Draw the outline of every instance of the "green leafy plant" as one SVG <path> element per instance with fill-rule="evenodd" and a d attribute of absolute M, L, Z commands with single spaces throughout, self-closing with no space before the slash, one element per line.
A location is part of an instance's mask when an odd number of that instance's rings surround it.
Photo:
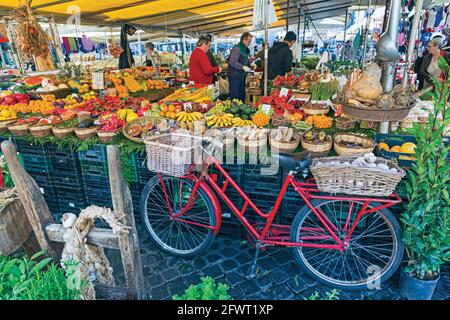
<path fill-rule="evenodd" d="M 450 170 L 450 165 L 446 160 L 449 153 L 450 147 L 446 146 L 444 141 L 445 127 L 450 125 L 450 109 L 448 103 L 450 92 L 449 88 L 450 82 L 448 78 L 450 68 L 442 57 L 439 60 L 439 65 L 445 76 L 442 82 L 433 77 L 433 81 L 435 90 L 433 94 L 434 102 L 434 109 L 429 115 L 426 125 L 422 127 L 416 124 L 408 131 L 415 136 L 417 143 L 415 156 L 416 160 L 408 174 L 409 179 L 406 183 L 406 191 L 409 201 L 406 209 L 401 218 L 403 225 L 403 238 L 408 259 L 405 271 L 412 276 L 424 280 L 430 280 L 438 277 L 442 265 L 450 260 L 450 200 L 449 196 Z"/>
<path fill-rule="evenodd" d="M 339 291 L 335 289 L 325 293 L 325 296 L 321 296 L 321 294 L 317 291 L 314 292 L 309 298 L 309 300 L 339 300 Z"/>
<path fill-rule="evenodd" d="M 74 285 L 73 279 L 75 279 L 73 271 L 67 271 L 50 262 L 52 258 L 46 258 L 39 260 L 44 254 L 44 252 L 39 252 L 29 259 L 25 257 L 23 258 L 15 258 L 0 256 L 0 300 L 77 300 L 86 284 L 82 283 L 78 286 Z M 75 268 L 67 268 L 67 270 L 75 270 Z"/>
<path fill-rule="evenodd" d="M 228 293 L 229 288 L 226 284 L 220 283 L 216 286 L 215 280 L 211 277 L 202 277 L 200 284 L 190 286 L 186 289 L 184 294 L 180 296 L 176 295 L 172 296 L 173 300 L 232 300 L 231 296 Z"/>

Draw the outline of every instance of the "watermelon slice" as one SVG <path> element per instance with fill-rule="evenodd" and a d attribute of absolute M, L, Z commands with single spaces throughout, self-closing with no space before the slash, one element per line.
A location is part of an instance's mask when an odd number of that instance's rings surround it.
<path fill-rule="evenodd" d="M 36 86 L 41 84 L 43 79 L 42 77 L 30 77 L 24 80 L 24 84 L 28 85 L 29 86 Z"/>

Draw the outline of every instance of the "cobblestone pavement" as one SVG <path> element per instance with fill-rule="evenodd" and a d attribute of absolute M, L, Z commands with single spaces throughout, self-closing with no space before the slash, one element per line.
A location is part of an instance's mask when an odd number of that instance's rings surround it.
<path fill-rule="evenodd" d="M 202 276 L 211 276 L 218 282 L 224 282 L 230 286 L 229 294 L 236 300 L 264 300 L 268 299 L 283 300 L 302 300 L 307 299 L 317 291 L 323 296 L 332 289 L 317 282 L 302 271 L 294 261 L 290 249 L 275 247 L 269 248 L 261 253 L 258 262 L 262 270 L 255 279 L 249 280 L 246 276 L 253 260 L 255 249 L 248 241 L 218 235 L 209 249 L 203 254 L 193 259 L 183 259 L 165 254 L 158 250 L 144 230 L 139 227 L 139 233 L 146 292 L 148 298 L 157 300 L 170 299 L 173 295 L 182 293 L 189 285 L 199 283 Z M 398 289 L 399 271 L 387 283 L 383 284 L 381 290 L 351 291 L 339 291 L 339 297 L 343 300 L 395 300 L 402 299 Z M 437 288 L 433 297 L 434 300 L 450 299 L 450 269 L 447 265 L 444 270 Z M 114 269 L 117 285 L 125 285 L 125 281 L 119 251 L 107 250 L 107 254 Z"/>

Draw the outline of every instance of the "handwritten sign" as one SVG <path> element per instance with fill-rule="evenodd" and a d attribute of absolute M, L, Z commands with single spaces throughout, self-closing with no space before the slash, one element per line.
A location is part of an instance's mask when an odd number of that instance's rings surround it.
<path fill-rule="evenodd" d="M 267 114 L 269 114 L 271 107 L 271 105 L 265 104 L 263 104 L 261 109 L 262 109 L 263 112 Z"/>
<path fill-rule="evenodd" d="M 289 92 L 289 89 L 282 87 L 280 91 L 280 92 L 279 96 L 282 97 L 287 97 Z"/>
<path fill-rule="evenodd" d="M 92 75 L 92 88 L 95 90 L 101 90 L 105 89 L 105 82 L 104 73 L 102 72 L 93 72 Z"/>

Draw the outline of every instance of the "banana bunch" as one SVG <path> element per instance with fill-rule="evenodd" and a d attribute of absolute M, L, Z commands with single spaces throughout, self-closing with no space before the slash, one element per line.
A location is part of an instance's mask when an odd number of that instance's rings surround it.
<path fill-rule="evenodd" d="M 254 125 L 252 124 L 254 123 L 250 120 L 244 120 L 238 117 L 236 117 L 232 119 L 232 122 L 233 126 L 238 127 L 242 127 Z"/>
<path fill-rule="evenodd" d="M 203 114 L 199 112 L 188 112 L 184 111 L 180 113 L 179 114 L 177 120 L 179 122 L 193 122 L 199 120 L 200 120 L 203 118 Z"/>
<path fill-rule="evenodd" d="M 210 128 L 211 126 L 218 127 L 228 127 L 232 125 L 234 116 L 231 114 L 213 114 L 215 115 L 211 115 L 206 118 L 207 122 L 207 124 Z"/>

